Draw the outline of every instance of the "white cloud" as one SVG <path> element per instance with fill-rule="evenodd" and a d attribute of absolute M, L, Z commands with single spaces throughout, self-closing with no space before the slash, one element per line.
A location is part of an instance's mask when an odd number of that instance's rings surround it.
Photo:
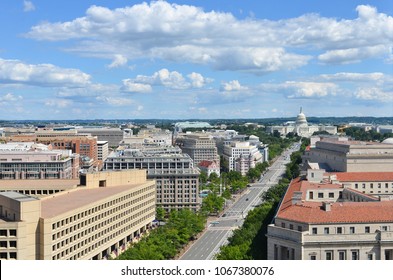
<path fill-rule="evenodd" d="M 145 93 L 153 91 L 151 85 L 147 84 L 133 82 L 131 79 L 126 79 L 124 80 L 123 81 L 123 85 L 121 88 L 121 90 L 125 92 L 140 93 Z"/>
<path fill-rule="evenodd" d="M 393 100 L 393 91 L 386 91 L 380 88 L 375 87 L 372 87 L 368 88 L 360 88 L 356 91 L 354 95 L 356 99 L 364 100 L 369 101 L 388 102 L 392 102 Z"/>
<path fill-rule="evenodd" d="M 68 99 L 62 99 L 58 98 L 56 99 L 49 99 L 45 100 L 44 104 L 47 106 L 51 107 L 62 108 L 66 108 L 72 105 L 73 103 L 73 101 Z"/>
<path fill-rule="evenodd" d="M 354 82 L 368 82 L 373 81 L 377 82 L 386 79 L 386 75 L 385 74 L 380 72 L 366 73 L 359 73 L 343 72 L 339 72 L 341 73 L 329 74 L 324 74 L 320 75 L 321 78 L 325 80 L 333 81 Z"/>
<path fill-rule="evenodd" d="M 207 83 L 209 83 L 213 82 L 213 79 L 203 77 L 201 74 L 194 72 L 186 76 L 191 80 L 191 83 L 192 87 L 196 88 L 200 88 L 204 87 Z"/>
<path fill-rule="evenodd" d="M 60 87 L 83 87 L 90 83 L 90 75 L 87 74 L 77 69 L 63 68 L 58 67 L 51 64 L 27 64 L 18 60 L 5 60 L 0 58 L 0 82 L 6 84 L 23 84 L 47 87 L 57 86 Z"/>
<path fill-rule="evenodd" d="M 113 97 L 99 96 L 95 99 L 98 101 L 100 101 L 108 104 L 114 106 L 127 106 L 131 105 L 135 103 L 134 100 L 128 98 L 120 97 Z"/>
<path fill-rule="evenodd" d="M 21 96 L 15 96 L 15 95 L 11 93 L 8 93 L 3 96 L 0 96 L 0 102 L 9 102 L 22 100 L 24 98 Z"/>
<path fill-rule="evenodd" d="M 389 54 L 390 47 L 385 45 L 378 45 L 374 46 L 366 47 L 353 48 L 337 50 L 332 50 L 318 56 L 319 60 L 324 63 L 335 64 L 340 64 L 355 63 L 360 62 L 365 59 L 372 57 L 381 57 Z"/>
<path fill-rule="evenodd" d="M 34 4 L 30 1 L 28 1 L 24 0 L 23 4 L 24 8 L 23 7 L 24 12 L 28 12 L 36 10 L 35 9 L 35 8 Z"/>
<path fill-rule="evenodd" d="M 188 80 L 180 73 L 176 71 L 170 71 L 164 68 L 150 76 L 142 75 L 138 75 L 133 79 L 127 79 L 123 80 L 123 85 L 122 90 L 126 92 L 148 92 L 152 91 L 152 86 L 163 86 L 167 88 L 178 90 L 182 89 L 199 88 L 203 87 L 204 85 L 213 81 L 212 79 L 203 77 L 201 74 L 193 72 L 187 76 Z"/>
<path fill-rule="evenodd" d="M 224 91 L 228 92 L 235 91 L 241 91 L 248 90 L 248 88 L 244 86 L 242 86 L 238 80 L 234 80 L 226 83 L 222 83 L 221 88 L 220 86 L 220 91 Z"/>
<path fill-rule="evenodd" d="M 333 83 L 328 83 L 306 82 L 299 82 L 289 81 L 283 86 L 293 92 L 287 96 L 290 98 L 303 98 L 324 97 L 328 95 L 336 95 L 337 85 Z"/>
<path fill-rule="evenodd" d="M 116 68 L 124 66 L 127 64 L 128 60 L 125 56 L 118 54 L 116 54 L 111 64 L 107 66 L 109 67 L 107 68 Z"/>

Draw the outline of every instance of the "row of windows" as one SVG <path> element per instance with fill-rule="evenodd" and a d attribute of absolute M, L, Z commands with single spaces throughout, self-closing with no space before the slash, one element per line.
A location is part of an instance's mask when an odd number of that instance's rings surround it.
<path fill-rule="evenodd" d="M 385 188 L 389 188 L 389 183 L 377 183 L 375 184 L 378 188 L 382 188 L 382 186 L 383 184 Z M 374 183 L 370 183 L 367 185 L 371 188 L 375 188 L 374 187 Z M 361 185 L 363 189 L 367 187 L 366 183 L 362 183 Z M 359 187 L 359 183 L 355 183 L 355 189 L 358 189 Z M 391 187 L 393 188 L 393 183 L 391 183 Z"/>
<path fill-rule="evenodd" d="M 347 233 L 352 234 L 353 234 L 357 233 L 355 227 L 349 227 L 349 229 L 344 227 L 334 227 L 332 228 L 328 227 L 324 227 L 323 232 L 323 234 L 331 234 L 329 233 L 336 234 L 345 234 L 346 232 L 344 231 L 348 231 Z M 381 227 L 377 230 L 385 231 L 389 231 L 390 226 L 379 226 Z M 364 231 L 360 233 L 371 233 L 370 226 L 365 226 L 364 229 Z M 314 227 L 312 229 L 312 234 L 318 234 L 318 228 Z"/>
<path fill-rule="evenodd" d="M 138 204 L 131 203 L 127 203 L 117 207 L 114 209 L 110 209 L 107 211 L 91 218 L 57 232 L 52 235 L 52 240 L 55 240 L 87 226 L 88 225 L 106 218 L 107 219 L 99 224 L 102 226 L 106 226 L 106 225 L 115 221 L 127 215 L 131 215 L 129 217 L 130 221 L 139 215 L 144 206 L 154 204 L 155 199 L 151 199 Z M 114 216 L 112 215 L 118 212 L 121 212 Z M 130 208 L 130 205 L 132 205 L 135 207 Z M 124 208 L 128 208 L 127 210 L 123 211 Z M 84 231 L 89 231 L 91 228 L 87 230 Z M 132 213 L 136 213 L 131 216 Z M 85 233 L 88 234 L 89 232 Z"/>
<path fill-rule="evenodd" d="M 350 260 L 359 260 L 359 250 L 350 250 L 348 254 L 347 250 L 338 250 L 337 253 L 336 257 L 338 257 L 338 260 L 348 260 L 348 256 Z M 325 251 L 325 260 L 332 260 L 336 259 L 334 257 L 335 255 L 333 250 L 329 250 Z M 373 253 L 368 253 L 367 255 L 367 259 L 369 260 L 373 260 L 375 258 L 374 257 Z M 312 253 L 311 255 L 310 253 L 310 260 L 315 260 L 318 258 L 317 257 L 316 253 Z"/>
<path fill-rule="evenodd" d="M 7 260 L 12 259 L 17 259 L 17 253 L 15 252 L 0 252 L 0 259 L 7 259 L 5 260 L 9 259 Z"/>
<path fill-rule="evenodd" d="M 107 243 L 112 241 L 122 234 L 130 231 L 134 226 L 145 222 L 153 217 L 155 212 L 155 209 L 148 214 L 131 224 L 125 223 L 117 223 L 117 227 L 113 227 L 112 230 L 117 228 L 122 225 L 127 224 L 110 235 L 103 238 L 100 238 L 104 235 L 109 232 L 109 229 L 105 229 L 102 231 L 84 240 L 65 249 L 59 252 L 52 257 L 53 260 L 60 259 L 65 259 L 74 260 L 82 258 L 84 255 L 88 254 L 99 247 Z M 56 251 L 57 245 L 52 246 Z"/>
<path fill-rule="evenodd" d="M 17 230 L 15 229 L 0 229 L 0 237 L 16 237 L 17 235 Z"/>
<path fill-rule="evenodd" d="M 133 197 L 138 197 L 130 201 L 122 206 L 124 208 L 136 203 L 146 198 L 150 197 L 153 192 L 155 193 L 155 189 L 154 186 L 149 186 L 135 192 L 133 192 L 124 196 L 110 201 L 103 204 L 74 215 L 62 220 L 52 224 L 52 229 L 55 230 L 61 227 L 89 216 L 104 209 L 107 209 L 126 200 L 128 200 Z M 107 216 L 117 210 L 118 207 L 109 210 L 105 212 Z M 97 215 L 94 219 L 98 219 Z M 143 197 L 139 195 L 144 194 Z"/>
<path fill-rule="evenodd" d="M 17 241 L 0 241 L 0 248 L 16 248 L 17 246 Z"/>

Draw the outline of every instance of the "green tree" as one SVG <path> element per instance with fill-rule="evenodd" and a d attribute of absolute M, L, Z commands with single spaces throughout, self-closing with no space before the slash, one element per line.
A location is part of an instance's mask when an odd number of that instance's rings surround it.
<path fill-rule="evenodd" d="M 206 172 L 205 171 L 201 171 L 199 176 L 199 180 L 201 184 L 206 184 L 208 177 Z"/>
<path fill-rule="evenodd" d="M 165 217 L 166 212 L 165 209 L 159 206 L 156 209 L 156 219 L 159 221 L 163 221 Z"/>

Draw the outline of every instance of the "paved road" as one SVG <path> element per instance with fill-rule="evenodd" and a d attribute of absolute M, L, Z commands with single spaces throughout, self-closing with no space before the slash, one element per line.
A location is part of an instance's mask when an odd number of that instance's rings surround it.
<path fill-rule="evenodd" d="M 210 224 L 205 232 L 180 258 L 182 260 L 209 260 L 214 259 L 221 246 L 227 244 L 228 239 L 231 235 L 233 230 L 241 226 L 249 210 L 250 210 L 261 203 L 261 194 L 271 186 L 277 184 L 278 181 L 285 172 L 286 165 L 290 160 L 290 154 L 295 151 L 299 150 L 300 144 L 296 143 L 283 153 L 269 168 L 257 183 L 252 184 L 243 194 L 240 198 L 227 209 L 224 214 L 220 217 L 212 224 Z"/>

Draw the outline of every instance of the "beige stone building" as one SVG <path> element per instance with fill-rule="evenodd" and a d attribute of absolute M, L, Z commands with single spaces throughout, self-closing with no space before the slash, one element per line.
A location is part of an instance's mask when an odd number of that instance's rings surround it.
<path fill-rule="evenodd" d="M 375 196 L 367 193 L 365 187 L 364 191 L 351 187 L 362 182 L 375 182 L 379 182 L 387 183 L 391 194 L 392 184 L 392 175 L 384 174 L 382 180 L 377 181 L 375 177 L 371 178 L 362 177 L 357 180 L 353 179 L 353 174 L 327 174 L 321 175 L 324 171 L 309 170 L 307 178 L 298 177 L 292 181 L 280 205 L 273 224 L 269 224 L 267 233 L 268 243 L 268 260 L 275 260 L 393 260 L 393 201 L 391 195 L 383 195 Z M 337 178 L 341 178 L 343 182 L 338 181 Z"/>
<path fill-rule="evenodd" d="M 316 163 L 323 164 L 328 171 L 351 172 L 393 172 L 393 145 L 391 144 L 371 142 L 355 141 L 340 141 L 333 139 L 329 139 L 325 138 L 315 143 L 315 147 L 305 151 L 303 158 L 303 165 L 305 168 L 310 167 L 310 163 Z"/>
<path fill-rule="evenodd" d="M 155 182 L 151 180 L 146 180 L 146 170 L 127 170 L 114 172 L 100 172 L 81 175 L 80 184 L 73 186 L 71 180 L 63 185 L 60 189 L 52 190 L 50 194 L 33 196 L 13 191 L 0 192 L 0 259 L 45 260 L 56 260 L 103 259 L 110 255 L 114 255 L 139 238 L 141 234 L 150 228 L 155 216 L 155 200 L 156 193 Z M 23 186 L 19 184 L 16 189 L 20 192 Z M 50 191 L 49 181 L 46 181 L 48 185 L 46 191 Z"/>

